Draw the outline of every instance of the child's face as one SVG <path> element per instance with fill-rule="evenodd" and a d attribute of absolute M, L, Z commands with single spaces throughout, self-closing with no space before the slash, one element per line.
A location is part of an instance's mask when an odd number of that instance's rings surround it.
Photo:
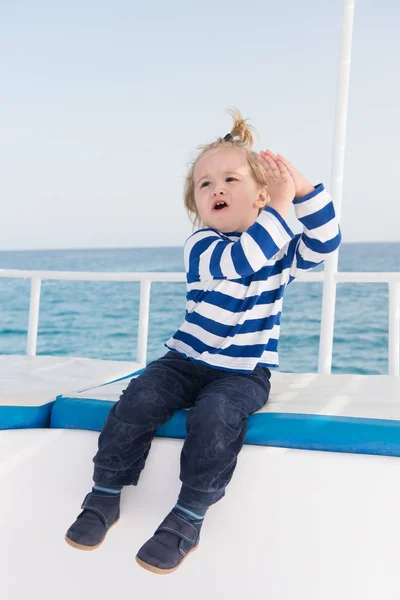
<path fill-rule="evenodd" d="M 266 203 L 266 191 L 259 187 L 253 177 L 244 150 L 237 148 L 222 147 L 209 150 L 199 159 L 194 170 L 194 190 L 196 207 L 200 217 L 205 226 L 213 228 L 224 233 L 246 231 L 256 220 L 260 210 Z M 217 203 L 223 203 L 219 209 Z"/>

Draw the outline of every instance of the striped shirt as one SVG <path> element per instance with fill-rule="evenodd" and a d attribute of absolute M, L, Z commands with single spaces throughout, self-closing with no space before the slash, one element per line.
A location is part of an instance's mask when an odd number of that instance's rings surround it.
<path fill-rule="evenodd" d="M 185 243 L 184 253 L 187 287 L 185 320 L 179 329 L 165 344 L 167 348 L 177 351 L 187 357 L 218 369 L 251 373 L 257 365 L 272 367 L 279 366 L 278 345 L 283 297 L 287 285 L 303 273 L 319 264 L 341 244 L 341 233 L 331 197 L 324 188 L 323 184 L 319 184 L 312 193 L 293 201 L 296 215 L 303 226 L 302 234 L 294 235 L 283 217 L 271 207 L 264 208 L 252 226 L 246 232 L 224 234 L 214 229 L 208 228 L 201 229 L 192 234 Z"/>

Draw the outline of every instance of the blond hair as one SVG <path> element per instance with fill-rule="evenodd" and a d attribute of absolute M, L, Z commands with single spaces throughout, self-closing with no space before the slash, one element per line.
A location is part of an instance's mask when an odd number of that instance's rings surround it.
<path fill-rule="evenodd" d="M 266 187 L 267 183 L 264 170 L 259 161 L 258 154 L 251 150 L 254 140 L 252 132 L 256 131 L 254 127 L 248 124 L 237 109 L 228 109 L 233 119 L 233 126 L 229 134 L 222 138 L 218 138 L 215 142 L 199 147 L 201 151 L 191 165 L 185 181 L 184 190 L 184 204 L 191 222 L 194 228 L 203 226 L 196 207 L 194 192 L 194 170 L 198 160 L 210 150 L 225 147 L 240 148 L 244 150 L 252 175 L 257 185 L 261 188 Z"/>

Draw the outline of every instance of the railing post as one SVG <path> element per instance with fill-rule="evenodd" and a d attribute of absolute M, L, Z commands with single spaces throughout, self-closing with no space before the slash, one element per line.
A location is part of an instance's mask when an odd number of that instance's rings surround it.
<path fill-rule="evenodd" d="M 388 344 L 388 374 L 399 376 L 400 374 L 400 286 L 399 282 L 389 282 L 389 321 Z"/>
<path fill-rule="evenodd" d="M 38 324 L 39 318 L 40 299 L 41 289 L 41 278 L 32 278 L 31 283 L 30 303 L 28 328 L 27 343 L 27 356 L 35 356 L 37 347 Z"/>
<path fill-rule="evenodd" d="M 145 280 L 141 280 L 140 285 L 140 300 L 139 311 L 138 334 L 137 361 L 141 367 L 146 367 L 148 338 L 150 303 L 150 297 L 151 281 L 147 279 Z"/>
<path fill-rule="evenodd" d="M 346 137 L 351 55 L 355 0 L 344 0 L 341 31 L 339 65 L 337 85 L 336 108 L 331 178 L 331 192 L 337 217 L 340 221 L 342 201 L 343 181 Z M 324 270 L 325 276 L 323 287 L 318 372 L 327 374 L 331 373 L 335 312 L 336 300 L 336 282 L 335 275 L 338 270 L 338 250 L 326 259 Z"/>

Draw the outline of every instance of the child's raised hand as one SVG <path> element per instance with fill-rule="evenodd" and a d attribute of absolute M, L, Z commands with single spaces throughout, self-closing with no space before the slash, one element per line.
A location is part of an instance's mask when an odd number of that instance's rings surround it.
<path fill-rule="evenodd" d="M 296 192 L 295 183 L 293 178 L 283 161 L 279 160 L 270 152 L 261 151 L 259 157 L 262 165 L 265 171 L 267 183 L 267 189 L 270 199 L 269 206 L 273 208 L 285 218 Z"/>
<path fill-rule="evenodd" d="M 277 155 L 273 154 L 270 150 L 265 150 L 267 151 L 260 153 L 267 155 L 276 160 L 280 161 L 284 164 L 291 175 L 294 181 L 295 185 L 295 198 L 299 198 L 308 194 L 314 191 L 314 186 L 285 158 L 281 155 Z"/>

